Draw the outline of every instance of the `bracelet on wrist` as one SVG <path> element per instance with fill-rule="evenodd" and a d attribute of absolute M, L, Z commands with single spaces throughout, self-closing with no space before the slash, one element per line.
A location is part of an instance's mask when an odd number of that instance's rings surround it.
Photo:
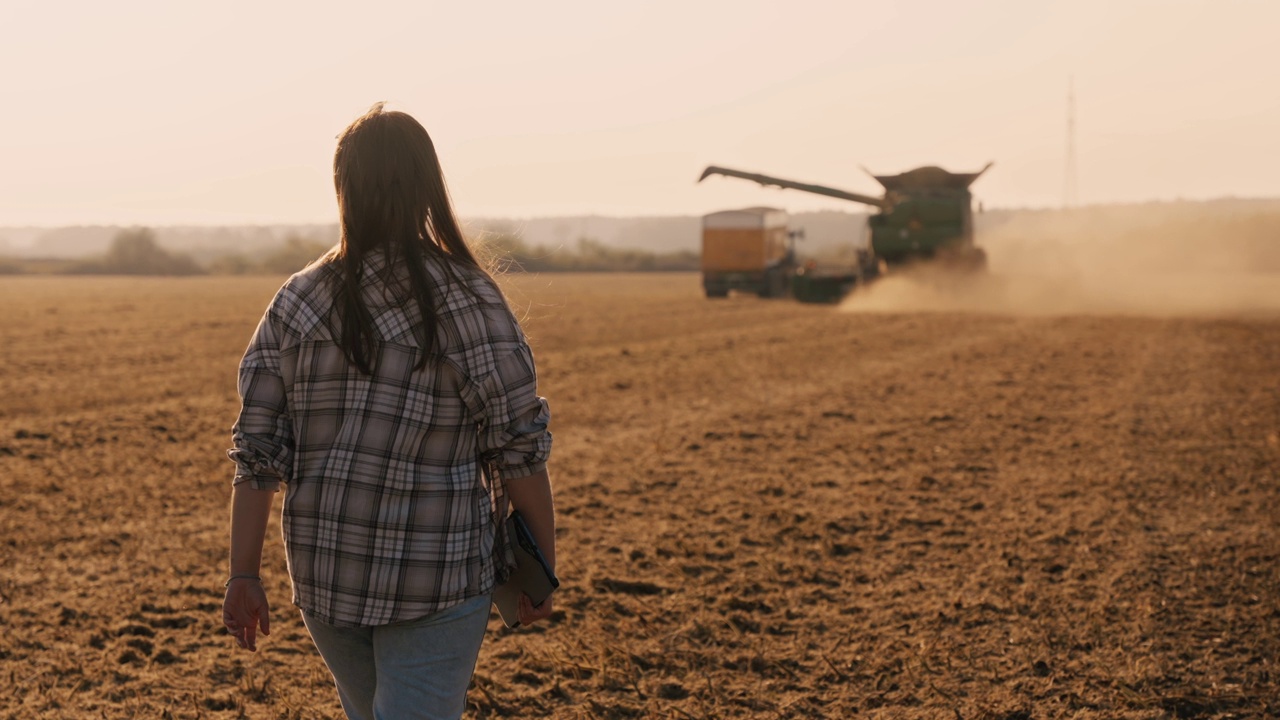
<path fill-rule="evenodd" d="M 260 582 L 261 578 L 257 575 L 239 574 L 231 575 L 224 585 L 224 587 L 228 587 L 232 581 L 240 579 L 247 579 Z"/>

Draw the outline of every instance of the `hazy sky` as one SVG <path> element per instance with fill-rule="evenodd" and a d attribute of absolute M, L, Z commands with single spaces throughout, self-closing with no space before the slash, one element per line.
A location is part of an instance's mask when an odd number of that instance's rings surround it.
<path fill-rule="evenodd" d="M 798 210 L 849 205 L 721 177 L 694 184 L 703 166 L 712 163 L 870 192 L 879 188 L 858 166 L 888 174 L 928 163 L 962 171 L 997 164 L 973 189 L 989 207 L 1058 205 L 1063 199 L 1067 86 L 1075 77 L 1079 199 L 1084 203 L 1280 194 L 1280 3 L 1275 0 L 917 0 L 905 2 L 692 0 L 625 3 L 593 1 L 499 2 L 30 2 L 2 0 L 0 24 L 0 225 L 328 222 L 335 218 L 330 169 L 335 134 L 377 99 L 417 115 L 435 139 L 459 212 L 466 216 L 693 214 L 756 203 Z"/>

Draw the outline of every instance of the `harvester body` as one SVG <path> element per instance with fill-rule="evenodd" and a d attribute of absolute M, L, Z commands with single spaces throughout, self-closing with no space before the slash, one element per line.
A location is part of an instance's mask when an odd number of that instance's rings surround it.
<path fill-rule="evenodd" d="M 985 253 L 974 245 L 971 184 L 990 167 L 991 163 L 976 173 L 953 173 L 937 167 L 927 166 L 896 175 L 874 177 L 885 189 L 885 200 L 880 212 L 869 217 L 871 246 L 877 256 L 891 266 L 922 260 L 939 259 L 966 269 L 985 267 Z"/>

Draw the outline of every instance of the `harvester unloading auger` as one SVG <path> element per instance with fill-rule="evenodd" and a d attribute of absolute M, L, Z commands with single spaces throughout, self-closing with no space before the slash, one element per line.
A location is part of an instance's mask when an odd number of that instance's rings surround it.
<path fill-rule="evenodd" d="M 706 167 L 698 182 L 714 175 L 742 178 L 764 185 L 797 190 L 864 204 L 877 209 L 868 219 L 871 248 L 859 254 L 858 265 L 851 274 L 804 278 L 804 268 L 799 268 L 794 286 L 799 300 L 834 301 L 855 284 L 878 275 L 882 265 L 892 267 L 923 261 L 934 261 L 946 269 L 969 271 L 986 269 L 986 253 L 974 245 L 972 198 L 969 188 L 994 163 L 989 163 L 979 171 L 972 173 L 953 173 L 938 167 L 926 166 L 896 175 L 872 176 L 885 188 L 885 194 L 879 198 L 820 185 L 804 183 L 716 166 Z"/>

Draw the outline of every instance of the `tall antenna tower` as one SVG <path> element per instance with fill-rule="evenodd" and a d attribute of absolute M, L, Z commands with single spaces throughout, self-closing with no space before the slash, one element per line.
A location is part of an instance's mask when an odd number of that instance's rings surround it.
<path fill-rule="evenodd" d="M 1077 186 L 1076 147 L 1075 139 L 1076 129 L 1075 115 L 1076 111 L 1075 104 L 1074 77 L 1072 76 L 1069 80 L 1067 100 L 1066 151 L 1063 202 L 1064 207 L 1073 207 L 1078 203 Z"/>

